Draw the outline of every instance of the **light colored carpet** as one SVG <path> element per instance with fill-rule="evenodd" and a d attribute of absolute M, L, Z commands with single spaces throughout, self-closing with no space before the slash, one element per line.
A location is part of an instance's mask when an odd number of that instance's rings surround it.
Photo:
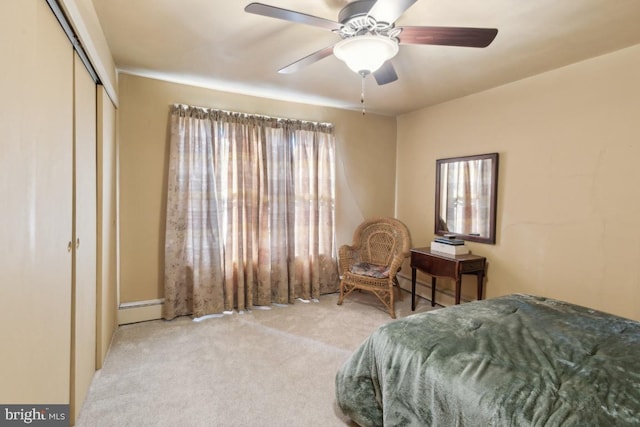
<path fill-rule="evenodd" d="M 288 306 L 275 306 L 268 310 L 254 309 L 251 313 L 227 315 L 196 322 L 187 317 L 166 321 L 160 320 L 122 326 L 117 330 L 103 368 L 96 374 L 80 414 L 77 426 L 320 426 L 324 427 L 351 425 L 335 404 L 334 380 L 336 372 L 361 342 L 377 327 L 392 320 L 372 294 L 356 292 L 340 306 L 336 305 L 338 294 L 323 295 L 318 302 L 304 303 L 300 301 Z M 412 314 L 410 307 L 410 294 L 402 291 L 402 300 L 396 303 L 396 313 L 399 318 Z M 419 299 L 418 312 L 431 309 L 429 302 Z"/>

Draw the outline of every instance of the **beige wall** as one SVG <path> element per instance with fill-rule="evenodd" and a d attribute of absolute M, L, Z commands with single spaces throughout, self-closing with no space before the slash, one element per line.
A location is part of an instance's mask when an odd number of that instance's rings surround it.
<path fill-rule="evenodd" d="M 439 158 L 493 152 L 500 152 L 497 231 L 497 245 L 468 243 L 474 253 L 487 256 L 489 264 L 486 296 L 492 297 L 515 292 L 529 293 L 558 298 L 640 320 L 640 189 L 640 169 L 636 166 L 640 155 L 640 45 L 474 95 L 398 117 L 398 207 L 398 216 L 409 224 L 416 245 L 427 246 L 433 236 L 435 160 Z M 463 294 L 470 297 L 475 293 L 471 279 L 464 284 Z"/>
<path fill-rule="evenodd" d="M 168 128 L 169 106 L 174 102 L 243 112 L 334 123 L 335 127 L 337 154 L 337 201 L 336 216 L 338 244 L 350 242 L 353 229 L 367 216 L 394 214 L 395 180 L 395 151 L 396 123 L 395 118 L 342 110 L 233 94 L 124 74 L 119 75 L 119 107 L 118 112 L 119 134 L 120 200 L 120 303 L 151 300 L 163 297 L 162 273 L 163 265 L 166 176 L 168 145 Z"/>

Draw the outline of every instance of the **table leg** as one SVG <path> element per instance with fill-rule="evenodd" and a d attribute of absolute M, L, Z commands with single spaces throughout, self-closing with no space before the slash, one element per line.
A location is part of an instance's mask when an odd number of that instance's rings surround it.
<path fill-rule="evenodd" d="M 461 284 L 462 278 L 460 277 L 456 280 L 455 299 L 455 303 L 456 305 L 460 304 L 461 290 Z"/>
<path fill-rule="evenodd" d="M 411 303 L 412 311 L 416 310 L 415 309 L 415 302 L 416 282 L 416 268 L 412 268 L 412 277 L 411 296 Z"/>
<path fill-rule="evenodd" d="M 435 301 L 436 283 L 436 277 L 434 276 L 432 276 L 431 285 L 431 305 L 432 307 L 435 306 Z"/>
<path fill-rule="evenodd" d="M 478 301 L 483 299 L 483 284 L 484 274 L 482 271 L 478 273 L 477 278 L 477 292 L 478 298 L 477 296 Z"/>

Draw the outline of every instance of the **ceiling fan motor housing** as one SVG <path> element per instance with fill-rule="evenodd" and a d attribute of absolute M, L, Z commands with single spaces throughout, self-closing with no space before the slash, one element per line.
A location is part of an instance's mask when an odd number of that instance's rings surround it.
<path fill-rule="evenodd" d="M 344 39 L 365 35 L 378 35 L 393 38 L 397 37 L 401 30 L 395 28 L 394 24 L 376 20 L 374 16 L 369 15 L 371 9 L 377 0 L 357 0 L 350 3 L 341 10 L 339 14 L 339 19 L 342 27 L 337 33 Z"/>
<path fill-rule="evenodd" d="M 362 16 L 366 16 L 369 12 L 376 1 L 377 0 L 356 0 L 347 4 L 339 13 L 338 18 L 340 23 L 344 25 L 350 20 L 357 17 Z"/>

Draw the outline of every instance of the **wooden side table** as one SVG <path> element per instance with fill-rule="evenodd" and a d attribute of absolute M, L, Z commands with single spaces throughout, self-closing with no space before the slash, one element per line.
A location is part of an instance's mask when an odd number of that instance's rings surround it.
<path fill-rule="evenodd" d="M 412 312 L 415 308 L 416 270 L 419 269 L 432 277 L 431 290 L 431 306 L 435 305 L 436 278 L 450 278 L 456 281 L 455 294 L 455 304 L 460 304 L 461 283 L 463 274 L 473 274 L 477 276 L 477 295 L 478 301 L 482 299 L 483 284 L 486 261 L 485 257 L 470 254 L 460 255 L 449 255 L 437 252 L 432 252 L 429 247 L 411 248 L 412 290 Z"/>

